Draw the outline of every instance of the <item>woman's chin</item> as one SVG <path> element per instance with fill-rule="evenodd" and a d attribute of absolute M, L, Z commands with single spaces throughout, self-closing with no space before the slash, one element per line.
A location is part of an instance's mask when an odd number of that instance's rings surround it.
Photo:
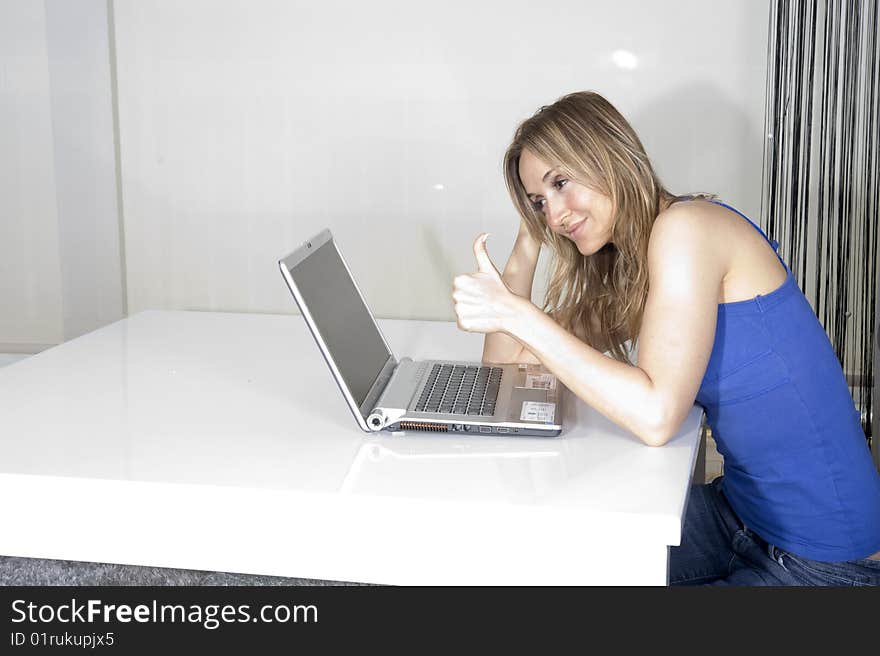
<path fill-rule="evenodd" d="M 582 240 L 575 242 L 575 246 L 576 246 L 580 254 L 584 256 L 590 256 L 594 254 L 600 250 L 602 245 Z"/>
<path fill-rule="evenodd" d="M 610 241 L 602 241 L 582 239 L 575 242 L 574 243 L 580 254 L 584 256 L 590 256 L 596 254 L 604 248 L 610 245 Z"/>

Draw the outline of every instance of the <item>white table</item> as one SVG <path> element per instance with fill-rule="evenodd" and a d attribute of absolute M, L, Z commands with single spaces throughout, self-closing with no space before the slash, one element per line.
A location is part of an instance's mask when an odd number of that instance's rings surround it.
<path fill-rule="evenodd" d="M 0 370 L 0 492 L 3 502 L 0 554 L 390 584 L 530 584 L 665 585 L 669 545 L 679 544 L 682 517 L 697 451 L 701 411 L 694 407 L 677 437 L 661 448 L 648 447 L 568 394 L 563 435 L 556 438 L 493 437 L 422 434 L 376 437 L 359 431 L 300 316 L 146 311 Z M 397 357 L 479 359 L 482 339 L 445 322 L 379 321 Z"/>

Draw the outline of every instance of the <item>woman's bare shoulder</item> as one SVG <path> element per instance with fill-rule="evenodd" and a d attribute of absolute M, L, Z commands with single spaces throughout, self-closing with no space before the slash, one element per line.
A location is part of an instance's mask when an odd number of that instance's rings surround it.
<path fill-rule="evenodd" d="M 701 200 L 672 204 L 656 218 L 649 245 L 649 266 L 652 261 L 656 267 L 674 266 L 670 260 L 692 258 L 702 270 L 721 274 L 722 282 L 719 303 L 750 298 L 776 288 L 787 274 L 766 239 L 754 225 L 731 209 L 717 203 Z"/>
<path fill-rule="evenodd" d="M 701 197 L 672 203 L 659 213 L 655 222 L 655 226 L 667 223 L 712 223 L 724 220 L 730 210 L 716 202 Z"/>
<path fill-rule="evenodd" d="M 756 235 L 761 237 L 749 221 L 730 208 L 709 199 L 698 198 L 672 204 L 658 214 L 652 230 L 652 239 L 655 234 L 662 236 L 667 232 L 679 233 L 683 231 L 694 232 L 698 238 L 711 240 L 719 243 L 722 247 L 731 245 L 729 240 L 743 235 L 750 237 Z"/>
<path fill-rule="evenodd" d="M 678 250 L 683 247 L 687 249 L 697 248 L 716 256 L 723 255 L 725 242 L 732 237 L 726 208 L 708 200 L 696 199 L 685 202 L 674 203 L 665 209 L 657 216 L 653 225 L 649 245 L 649 251 L 658 249 L 667 252 L 672 249 Z"/>

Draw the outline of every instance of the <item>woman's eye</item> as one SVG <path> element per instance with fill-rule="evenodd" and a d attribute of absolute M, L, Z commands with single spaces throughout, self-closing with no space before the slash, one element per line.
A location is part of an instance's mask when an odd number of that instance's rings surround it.
<path fill-rule="evenodd" d="M 554 186 L 556 189 L 560 189 L 566 185 L 568 181 L 567 179 L 563 179 L 561 178 L 554 181 Z"/>
<path fill-rule="evenodd" d="M 541 199 L 533 201 L 532 200 L 532 205 L 535 210 L 539 212 L 543 210 L 545 202 L 545 199 Z"/>

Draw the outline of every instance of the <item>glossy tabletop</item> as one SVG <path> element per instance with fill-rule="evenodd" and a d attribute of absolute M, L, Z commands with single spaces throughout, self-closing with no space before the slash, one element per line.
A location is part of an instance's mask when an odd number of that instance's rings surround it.
<path fill-rule="evenodd" d="M 562 436 L 554 438 L 461 436 L 415 433 L 377 436 L 360 432 L 300 316 L 147 311 L 0 369 L 0 493 L 5 499 L 0 554 L 398 584 L 664 584 L 668 546 L 678 544 L 686 498 L 697 450 L 701 411 L 695 407 L 674 439 L 661 448 L 648 447 L 567 393 Z M 379 323 L 397 357 L 479 359 L 483 337 L 458 331 L 454 323 L 386 320 Z"/>

